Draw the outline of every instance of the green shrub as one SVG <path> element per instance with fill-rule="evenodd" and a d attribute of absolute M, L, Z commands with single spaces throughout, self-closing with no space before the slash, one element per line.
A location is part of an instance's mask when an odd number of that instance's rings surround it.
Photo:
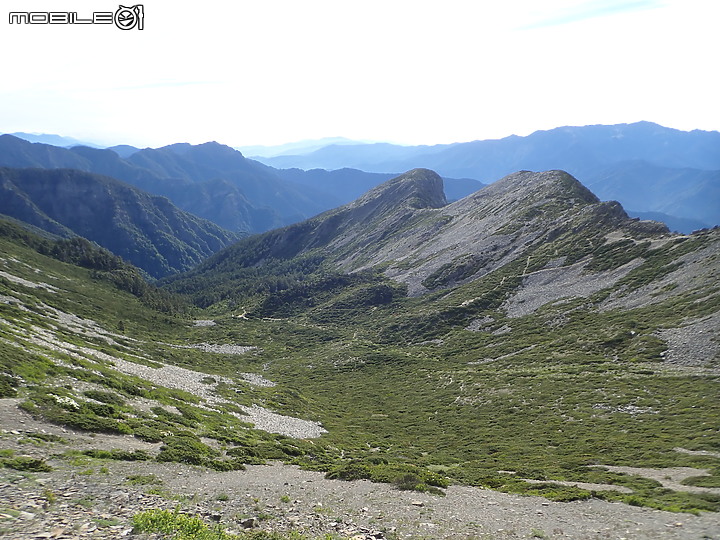
<path fill-rule="evenodd" d="M 0 374 L 0 398 L 5 398 L 16 397 L 17 395 L 16 387 L 18 386 L 18 380 L 15 378 L 4 374 Z"/>
<path fill-rule="evenodd" d="M 339 464 L 331 468 L 326 474 L 326 478 L 332 479 L 351 480 L 368 479 L 375 482 L 386 483 L 394 483 L 399 489 L 410 490 L 443 494 L 439 488 L 446 488 L 449 484 L 448 479 L 427 469 L 407 464 L 388 464 L 379 459 L 377 464 L 369 463 L 363 460 L 355 460 Z"/>
<path fill-rule="evenodd" d="M 114 419 L 79 413 L 70 413 L 56 418 L 59 422 L 82 430 L 94 432 L 101 432 L 123 434 L 132 434 L 131 428 L 125 424 Z"/>
<path fill-rule="evenodd" d="M 12 458 L 7 458 L 0 460 L 0 464 L 5 467 L 21 471 L 34 472 L 48 472 L 52 470 L 52 467 L 45 462 L 43 458 L 36 458 L 28 456 L 19 456 Z"/>
<path fill-rule="evenodd" d="M 171 412 L 159 406 L 155 406 L 150 409 L 160 420 L 170 423 L 177 424 L 187 427 L 196 427 L 199 419 L 194 413 L 192 418 L 184 414 L 179 414 Z M 184 409 L 190 414 L 190 409 L 186 408 Z"/>
<path fill-rule="evenodd" d="M 121 421 L 122 415 L 111 405 L 76 401 L 70 392 L 63 388 L 35 387 L 31 389 L 29 399 L 21 403 L 19 407 L 36 417 L 41 417 L 54 423 L 92 432 L 103 432 L 121 434 L 131 434 L 132 430 L 127 424 Z"/>
<path fill-rule="evenodd" d="M 152 443 L 157 443 L 162 441 L 164 433 L 158 429 L 154 427 L 140 424 L 136 426 L 134 422 L 131 425 L 133 431 L 133 435 L 137 438 L 144 441 Z"/>
<path fill-rule="evenodd" d="M 167 438 L 156 459 L 162 462 L 176 462 L 200 465 L 212 458 L 216 457 L 220 454 L 198 439 L 189 435 L 174 435 Z"/>
<path fill-rule="evenodd" d="M 98 459 L 107 459 L 123 461 L 146 461 L 151 459 L 151 456 L 146 452 L 142 450 L 133 450 L 133 451 L 118 449 L 106 450 L 92 449 L 81 452 L 85 455 Z"/>
<path fill-rule="evenodd" d="M 336 466 L 326 473 L 326 478 L 331 479 L 337 479 L 351 481 L 351 480 L 368 479 L 372 479 L 372 472 L 369 465 L 358 461 L 353 461 Z"/>
<path fill-rule="evenodd" d="M 41 441 L 46 442 L 63 442 L 66 440 L 62 437 L 54 434 L 44 433 L 26 433 L 27 437 Z"/>
<path fill-rule="evenodd" d="M 173 540 L 307 540 L 307 537 L 296 532 L 286 533 L 280 533 L 261 531 L 249 531 L 236 535 L 227 533 L 221 525 L 209 526 L 198 516 L 179 513 L 178 508 L 174 511 L 153 509 L 135 514 L 132 519 L 133 532 L 137 534 L 142 533 L 158 533 Z"/>
<path fill-rule="evenodd" d="M 410 473 L 404 473 L 396 478 L 394 483 L 398 489 L 403 490 L 411 491 L 428 492 L 440 495 L 444 495 L 444 493 L 437 487 L 429 485 L 421 480 L 416 474 Z"/>
<path fill-rule="evenodd" d="M 119 406 L 123 406 L 125 403 L 124 399 L 115 393 L 98 390 L 89 390 L 82 393 L 87 397 L 107 404 Z"/>
<path fill-rule="evenodd" d="M 81 411 L 98 416 L 108 418 L 118 418 L 122 416 L 118 411 L 115 406 L 107 403 L 98 403 L 86 402 L 82 404 Z"/>
<path fill-rule="evenodd" d="M 229 540 L 237 537 L 225 533 L 221 528 L 210 529 L 200 517 L 181 514 L 177 511 L 173 512 L 166 510 L 154 509 L 137 514 L 132 518 L 133 532 L 138 533 L 158 533 L 168 535 L 177 540 Z"/>
<path fill-rule="evenodd" d="M 681 483 L 684 485 L 700 487 L 709 488 L 720 488 L 720 476 L 695 476 L 684 479 Z"/>
<path fill-rule="evenodd" d="M 267 462 L 264 458 L 260 457 L 258 452 L 252 448 L 244 447 L 234 447 L 226 451 L 226 454 L 233 457 L 242 463 L 252 465 L 263 465 Z"/>
<path fill-rule="evenodd" d="M 138 474 L 136 475 L 131 475 L 127 477 L 127 482 L 131 485 L 157 485 L 162 484 L 162 481 L 153 474 L 149 474 L 145 475 Z"/>

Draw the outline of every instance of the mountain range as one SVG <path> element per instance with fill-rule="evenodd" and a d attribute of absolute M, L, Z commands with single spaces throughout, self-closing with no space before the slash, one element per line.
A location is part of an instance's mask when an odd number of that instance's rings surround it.
<path fill-rule="evenodd" d="M 257 162 L 214 142 L 215 150 L 187 150 L 204 145 L 173 145 L 155 150 L 119 145 L 110 148 L 125 165 L 101 166 L 86 150 L 85 156 L 91 163 L 76 164 L 83 170 L 113 176 L 155 194 L 167 196 L 180 207 L 236 232 L 259 232 L 298 221 L 350 201 L 381 182 L 413 168 L 424 167 L 437 171 L 445 180 L 446 196 L 455 201 L 497 179 L 518 170 L 567 170 L 604 200 L 618 200 L 631 216 L 659 218 L 673 230 L 686 233 L 720 224 L 719 202 L 720 136 L 717 132 L 685 132 L 645 122 L 630 124 L 566 127 L 536 132 L 528 136 L 431 146 L 401 146 L 383 143 L 361 143 L 337 137 L 273 147 L 245 147 L 246 154 L 257 151 Z M 3 153 L 18 151 L 4 148 L 0 137 L 0 166 L 53 166 L 53 161 L 36 155 L 19 165 L 3 160 Z M 24 149 L 30 154 L 57 154 L 53 150 Z M 168 153 L 175 154 L 172 167 L 168 162 Z M 82 149 L 74 146 L 73 151 L 82 153 Z"/>
<path fill-rule="evenodd" d="M 512 537 L 583 536 L 598 508 L 606 512 L 590 526 L 601 537 L 711 537 L 720 525 L 720 284 L 720 226 L 680 235 L 661 222 L 629 216 L 616 193 L 631 205 L 647 204 L 650 218 L 672 211 L 688 220 L 714 215 L 718 183 L 714 134 L 669 132 L 659 126 L 645 125 L 575 128 L 477 146 L 467 155 L 461 145 L 433 149 L 434 160 L 453 150 L 456 178 L 416 165 L 399 174 L 348 169 L 274 169 L 219 143 L 176 144 L 157 149 L 60 147 L 0 135 L 0 530 L 17 538 L 64 535 L 70 517 L 83 525 L 73 532 L 105 535 L 141 532 L 226 538 L 226 525 L 241 537 L 301 538 L 300 523 L 311 523 L 311 533 L 337 537 L 340 523 L 363 523 L 362 537 Z M 348 484 L 341 497 L 308 497 L 307 484 L 290 486 L 280 462 L 324 474 L 328 480 L 366 480 L 413 493 L 402 519 L 371 509 L 376 483 Z M 462 493 L 461 500 L 489 501 L 477 487 L 530 496 L 529 512 L 511 532 L 505 520 L 469 519 L 452 507 L 452 519 L 440 523 L 433 509 Z M 284 491 L 271 493 L 246 478 L 247 466 L 266 465 Z M 581 178 L 561 169 L 502 171 L 527 159 L 535 166 L 563 160 L 586 174 Z M 361 488 L 363 509 L 349 516 L 343 496 Z M 467 173 L 492 154 L 499 158 L 479 180 Z M 561 519 L 547 500 L 569 502 L 570 519 Z M 308 514 L 299 521 L 299 502 L 288 494 L 308 499 Z M 386 147 L 360 149 L 369 160 Z M 412 163 L 431 156 L 418 147 Z M 244 534 L 246 524 L 264 529 Z"/>
<path fill-rule="evenodd" d="M 140 149 L 125 145 L 104 149 L 76 146 L 64 148 L 41 143 L 32 143 L 11 135 L 0 135 L 0 165 L 19 169 L 4 169 L 2 177 L 5 194 L 1 212 L 54 234 L 84 236 L 122 256 L 157 278 L 188 269 L 244 234 L 257 233 L 295 223 L 350 202 L 397 175 L 384 172 L 367 172 L 356 169 L 276 169 L 249 159 L 236 150 L 214 142 L 200 145 L 176 144 L 156 149 Z M 720 163 L 713 150 L 719 141 L 717 133 L 675 131 L 648 122 L 628 125 L 561 128 L 524 137 L 429 147 L 401 147 L 373 144 L 352 145 L 347 139 L 301 156 L 279 156 L 285 160 L 339 159 L 373 170 L 429 160 L 451 172 L 482 176 L 526 163 L 539 166 L 562 161 L 584 172 L 583 183 L 603 200 L 620 199 L 631 215 L 663 221 L 672 229 L 687 232 L 720 221 L 720 171 L 688 167 L 717 167 Z M 445 178 L 440 184 L 448 201 L 460 200 L 484 187 L 478 180 Z M 115 210 L 95 215 L 82 193 L 102 193 L 103 206 Z M 37 169 L 67 169 L 63 173 L 41 172 Z M 207 219 L 225 230 L 214 228 L 196 216 Z M 82 220 L 75 210 L 84 207 Z"/>
<path fill-rule="evenodd" d="M 69 148 L 75 146 L 86 146 L 96 148 L 102 148 L 102 146 L 89 142 L 80 140 L 70 137 L 54 134 L 36 133 L 14 132 L 8 134 L 33 143 L 41 143 L 61 147 Z"/>
<path fill-rule="evenodd" d="M 199 145 L 176 144 L 156 149 L 138 149 L 128 146 L 117 146 L 110 149 L 100 149 L 78 146 L 67 149 L 40 143 L 31 143 L 10 135 L 0 135 L 0 167 L 69 168 L 107 176 L 120 180 L 152 194 L 166 197 L 181 209 L 193 213 L 235 233 L 255 233 L 296 222 L 347 202 L 393 175 L 378 175 L 348 170 L 340 172 L 312 171 L 280 171 L 243 157 L 241 153 L 227 146 L 212 142 Z M 475 181 L 448 179 L 449 192 L 458 199 L 478 189 L 484 185 Z"/>
<path fill-rule="evenodd" d="M 248 156 L 257 156 L 272 157 L 282 155 L 288 155 L 305 154 L 332 145 L 360 144 L 363 142 L 340 137 L 329 137 L 320 139 L 300 141 L 296 142 L 273 146 L 265 146 L 259 145 L 234 147 L 239 151 Z"/>
<path fill-rule="evenodd" d="M 184 290 L 183 280 L 200 279 L 204 296 L 215 282 L 225 289 L 235 291 L 244 289 L 234 285 L 232 277 L 246 269 L 272 268 L 288 260 L 309 260 L 319 268 L 329 265 L 336 272 L 355 274 L 381 269 L 382 275 L 405 286 L 409 296 L 421 296 L 436 290 L 470 283 L 511 264 L 524 263 L 523 276 L 551 265 L 553 269 L 592 269 L 592 253 L 616 237 L 612 250 L 623 261 L 639 260 L 639 251 L 633 247 L 646 241 L 671 236 L 664 223 L 631 219 L 617 202 L 602 202 L 576 179 L 562 170 L 537 173 L 525 171 L 512 174 L 463 199 L 449 204 L 444 194 L 442 177 L 427 169 L 415 169 L 374 188 L 353 202 L 300 223 L 247 238 L 213 256 L 189 273 L 170 279 Z"/>
<path fill-rule="evenodd" d="M 695 229 L 720 224 L 720 196 L 718 178 L 720 167 L 720 133 L 699 131 L 683 132 L 648 122 L 639 122 L 633 124 L 563 127 L 547 131 L 539 131 L 525 137 L 512 136 L 497 140 L 487 140 L 432 146 L 400 146 L 383 143 L 330 145 L 307 153 L 256 158 L 264 163 L 278 168 L 325 169 L 331 170 L 349 167 L 371 172 L 400 172 L 419 167 L 429 168 L 444 176 L 474 179 L 486 183 L 519 170 L 539 170 L 560 169 L 568 171 L 597 193 L 601 198 L 620 201 L 631 214 L 646 212 L 662 213 L 673 229 L 689 232 Z"/>
<path fill-rule="evenodd" d="M 240 233 L 255 232 L 290 223 L 326 209 L 302 191 L 295 189 L 270 173 L 265 166 L 245 159 L 239 152 L 215 143 L 195 146 L 179 144 L 159 149 L 146 149 L 131 153 L 125 160 L 112 150 L 78 146 L 68 149 L 36 143 L 32 144 L 12 136 L 2 135 L 0 139 L 0 165 L 10 167 L 69 168 L 113 177 L 150 193 L 167 197 L 180 208 L 210 220 L 231 231 Z M 248 197 L 255 197 L 252 203 Z"/>

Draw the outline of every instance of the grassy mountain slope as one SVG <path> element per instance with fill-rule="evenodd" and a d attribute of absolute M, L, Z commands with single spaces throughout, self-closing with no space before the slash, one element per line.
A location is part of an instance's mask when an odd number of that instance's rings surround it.
<path fill-rule="evenodd" d="M 354 203 L 295 226 L 249 238 L 221 252 L 193 272 L 171 282 L 170 288 L 193 298 L 229 325 L 249 331 L 264 348 L 268 376 L 312 396 L 332 445 L 343 448 L 349 460 L 336 474 L 351 477 L 375 477 L 378 463 L 412 462 L 472 484 L 568 499 L 594 496 L 666 508 L 716 508 L 720 498 L 713 490 L 691 494 L 665 490 L 660 484 L 606 470 L 602 466 L 667 467 L 702 461 L 704 467 L 717 472 L 719 440 L 710 420 L 718 414 L 720 350 L 712 338 L 719 325 L 720 292 L 716 280 L 720 242 L 717 228 L 690 236 L 672 235 L 660 224 L 629 219 L 617 203 L 602 203 L 576 180 L 563 172 L 516 173 L 463 200 L 444 206 L 436 174 L 419 169 L 377 188 Z M 551 481 L 608 483 L 628 487 L 633 495 L 557 485 Z M 287 411 L 309 406 L 288 396 Z M 547 482 L 529 485 L 521 478 Z M 710 454 L 681 453 L 677 448 Z"/>
<path fill-rule="evenodd" d="M 180 210 L 164 197 L 153 196 L 111 178 L 69 169 L 16 169 L 0 168 L 0 212 L 55 234 L 66 236 L 73 234 L 88 238 L 138 266 L 154 277 L 189 269 L 213 253 L 237 239 L 237 236 L 209 222 Z"/>
<path fill-rule="evenodd" d="M 157 454 L 228 469 L 239 460 L 284 459 L 343 479 L 368 478 L 415 489 L 439 491 L 449 480 L 563 500 L 598 498 L 677 511 L 720 511 L 720 435 L 715 422 L 720 414 L 720 379 L 717 335 L 720 292 L 717 281 L 720 234 L 717 229 L 686 236 L 669 234 L 661 225 L 628 219 L 618 204 L 602 203 L 575 179 L 559 171 L 514 174 L 466 199 L 447 205 L 438 175 L 417 169 L 376 188 L 350 204 L 297 225 L 251 237 L 215 255 L 196 270 L 172 280 L 167 287 L 203 306 L 199 325 L 174 315 L 159 315 L 101 284 L 88 283 L 86 271 L 51 260 L 18 243 L 2 239 L 4 258 L 0 280 L 3 350 L 22 360 L 4 367 L 29 409 L 64 423 L 97 421 L 101 427 L 162 439 L 167 448 Z M 250 429 L 235 414 L 254 403 L 290 417 L 320 422 L 325 431 L 301 431 L 297 440 Z M 627 467 L 664 469 L 681 466 L 703 470 L 685 485 L 670 488 Z M 95 321 L 112 342 L 58 324 L 59 317 L 39 303 Z M 88 390 L 108 392 L 122 400 L 107 423 L 109 411 L 86 399 Z M 170 373 L 157 361 L 190 369 L 196 385 L 173 388 Z M 87 351 L 49 350 L 47 334 L 62 342 L 102 351 L 110 359 Z M 64 376 L 96 385 L 58 389 Z M 160 404 L 143 410 L 131 387 Z M 141 376 L 128 374 L 130 364 L 148 366 Z M 191 455 L 175 452 L 190 439 Z M 249 384 L 259 378 L 277 386 Z M 169 376 L 158 380 L 151 366 Z"/>
<path fill-rule="evenodd" d="M 139 440 L 167 443 L 158 460 L 203 464 L 219 470 L 242 470 L 242 463 L 262 461 L 264 457 L 289 457 L 298 453 L 287 437 L 269 433 L 304 429 L 312 437 L 322 432 L 312 422 L 276 415 L 258 405 L 277 394 L 259 375 L 253 377 L 238 371 L 232 360 L 244 355 L 254 362 L 253 348 L 240 344 L 216 346 L 207 343 L 206 327 L 195 323 L 182 301 L 143 282 L 139 271 L 106 251 L 82 239 L 50 241 L 5 221 L 0 222 L 0 398 L 23 398 L 22 409 L 47 420 L 83 431 L 135 435 Z M 229 454 L 200 442 L 199 435 L 239 448 Z M 152 457 L 141 452 L 134 456 L 117 458 L 146 460 Z M 255 422 L 264 422 L 265 431 L 251 429 Z"/>

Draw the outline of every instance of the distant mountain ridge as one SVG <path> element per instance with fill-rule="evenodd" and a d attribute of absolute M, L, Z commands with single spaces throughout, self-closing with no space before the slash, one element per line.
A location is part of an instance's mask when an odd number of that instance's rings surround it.
<path fill-rule="evenodd" d="M 79 146 L 68 149 L 42 144 L 33 144 L 9 135 L 0 135 L 0 166 L 13 167 L 69 168 L 112 177 L 154 194 L 167 197 L 182 209 L 214 222 L 226 229 L 239 233 L 257 232 L 284 225 L 312 215 L 332 206 L 332 202 L 323 203 L 321 194 L 306 195 L 307 189 L 299 190 L 284 182 L 263 165 L 246 159 L 238 152 L 217 143 L 208 143 L 194 147 L 180 144 L 158 149 L 146 149 L 126 153 L 127 158 L 123 159 L 113 150 Z"/>
<path fill-rule="evenodd" d="M 631 216 L 654 215 L 679 232 L 687 233 L 720 224 L 720 133 L 698 131 L 684 132 L 645 122 L 630 124 L 566 127 L 536 132 L 528 136 L 443 145 L 406 147 L 383 143 L 364 144 L 342 139 L 328 139 L 336 144 L 317 148 L 324 140 L 287 145 L 266 152 L 303 151 L 302 155 L 282 155 L 253 161 L 234 149 L 214 142 L 197 145 L 181 143 L 155 149 L 142 149 L 121 145 L 105 150 L 76 146 L 71 149 L 31 144 L 7 135 L 0 136 L 0 165 L 16 167 L 67 167 L 112 176 L 152 193 L 168 197 L 182 209 L 212 221 L 226 229 L 243 233 L 257 233 L 294 223 L 353 200 L 369 189 L 405 171 L 420 167 L 437 171 L 445 180 L 445 193 L 449 200 L 458 200 L 476 191 L 488 182 L 520 170 L 566 170 L 592 189 L 602 200 L 618 200 Z"/>
<path fill-rule="evenodd" d="M 280 171 L 246 158 L 238 151 L 215 142 L 194 145 L 179 143 L 156 149 L 121 146 L 110 149 L 100 149 L 77 146 L 69 149 L 43 144 L 33 144 L 9 135 L 0 135 L 0 166 L 14 167 L 69 168 L 110 176 L 153 194 L 167 197 L 181 209 L 211 221 L 224 228 L 239 233 L 258 233 L 299 221 L 348 202 L 391 176 L 347 170 L 342 173 L 319 171 Z M 473 180 L 448 180 L 448 190 L 452 198 L 460 198 L 479 189 L 483 185 Z"/>
<path fill-rule="evenodd" d="M 469 177 L 489 182 L 508 170 L 517 171 L 524 165 L 531 170 L 550 170 L 546 167 L 561 159 L 566 160 L 569 167 L 582 173 L 599 165 L 634 160 L 642 160 L 669 168 L 694 168 L 702 170 L 720 170 L 720 132 L 695 130 L 688 132 L 668 128 L 649 122 L 638 122 L 632 124 L 569 126 L 536 132 L 524 137 L 514 135 L 500 139 L 480 140 L 462 143 L 412 146 L 402 146 L 385 143 L 330 145 L 309 153 L 257 159 L 272 166 L 284 168 L 297 167 L 305 169 L 316 167 L 328 169 L 352 167 L 371 172 L 399 172 L 412 163 L 435 170 L 440 174 L 458 177 Z"/>
<path fill-rule="evenodd" d="M 311 152 L 330 145 L 363 144 L 361 141 L 357 141 L 341 137 L 328 137 L 320 139 L 302 141 L 271 146 L 259 145 L 234 147 L 235 149 L 248 156 L 255 156 L 272 157 L 282 155 L 292 155 Z"/>
<path fill-rule="evenodd" d="M 115 179 L 71 169 L 20 169 L 0 168 L 0 213 L 60 236 L 68 237 L 78 235 L 91 240 L 144 270 L 150 275 L 157 278 L 189 269 L 220 249 L 237 240 L 238 236 L 208 221 L 179 210 L 166 197 L 152 196 Z"/>
<path fill-rule="evenodd" d="M 40 143 L 67 148 L 79 145 L 100 148 L 103 146 L 69 137 L 54 134 L 36 133 L 14 132 L 8 134 L 33 143 Z"/>
<path fill-rule="evenodd" d="M 444 176 L 473 179 L 488 182 L 519 170 L 540 170 L 563 169 L 580 179 L 603 198 L 618 200 L 627 208 L 639 212 L 661 212 L 675 217 L 699 221 L 708 226 L 720 225 L 720 206 L 718 194 L 718 172 L 720 168 L 720 133 L 699 131 L 683 132 L 648 122 L 630 124 L 565 127 L 536 132 L 526 137 L 512 136 L 497 140 L 488 140 L 430 146 L 400 146 L 382 143 L 374 144 L 330 146 L 303 155 L 257 158 L 262 162 L 277 168 L 326 169 L 355 168 L 371 172 L 400 172 L 417 167 L 429 168 Z M 649 197 L 632 198 L 637 191 L 645 191 Z M 612 180 L 622 176 L 622 182 Z"/>

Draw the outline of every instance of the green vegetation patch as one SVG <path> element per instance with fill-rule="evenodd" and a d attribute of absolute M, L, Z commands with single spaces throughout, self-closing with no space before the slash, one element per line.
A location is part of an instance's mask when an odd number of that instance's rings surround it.
<path fill-rule="evenodd" d="M 133 531 L 137 533 L 157 533 L 162 534 L 173 540 L 309 540 L 309 537 L 296 532 L 280 533 L 261 531 L 252 531 L 244 532 L 238 535 L 227 533 L 221 525 L 217 524 L 213 526 L 207 524 L 199 516 L 180 513 L 177 509 L 174 511 L 154 509 L 135 514 L 132 519 Z"/>
<path fill-rule="evenodd" d="M 52 467 L 43 460 L 45 459 L 28 456 L 15 456 L 17 457 L 0 458 L 0 466 L 20 471 L 31 472 L 48 472 L 52 470 Z"/>
<path fill-rule="evenodd" d="M 394 483 L 400 490 L 410 490 L 433 493 L 443 495 L 444 493 L 439 488 L 448 488 L 449 480 L 445 477 L 432 471 L 409 464 L 389 463 L 385 460 L 370 458 L 366 460 L 353 460 L 333 466 L 327 474 L 326 478 L 333 479 L 352 480 L 367 479 L 375 482 L 388 483 Z"/>
<path fill-rule="evenodd" d="M 96 459 L 103 459 L 125 461 L 147 461 L 151 459 L 151 455 L 142 450 L 134 450 L 114 449 L 110 450 L 94 449 L 82 451 L 83 454 Z"/>
<path fill-rule="evenodd" d="M 141 474 L 137 474 L 135 475 L 131 475 L 127 477 L 127 483 L 131 485 L 161 485 L 162 481 L 156 475 L 152 474 L 143 475 Z"/>
<path fill-rule="evenodd" d="M 42 417 L 52 422 L 87 431 L 121 434 L 131 434 L 132 430 L 128 424 L 123 421 L 125 417 L 123 413 L 110 404 L 89 402 L 80 400 L 69 391 L 61 387 L 54 387 L 36 386 L 28 389 L 28 399 L 21 403 L 20 407 L 35 416 Z"/>

